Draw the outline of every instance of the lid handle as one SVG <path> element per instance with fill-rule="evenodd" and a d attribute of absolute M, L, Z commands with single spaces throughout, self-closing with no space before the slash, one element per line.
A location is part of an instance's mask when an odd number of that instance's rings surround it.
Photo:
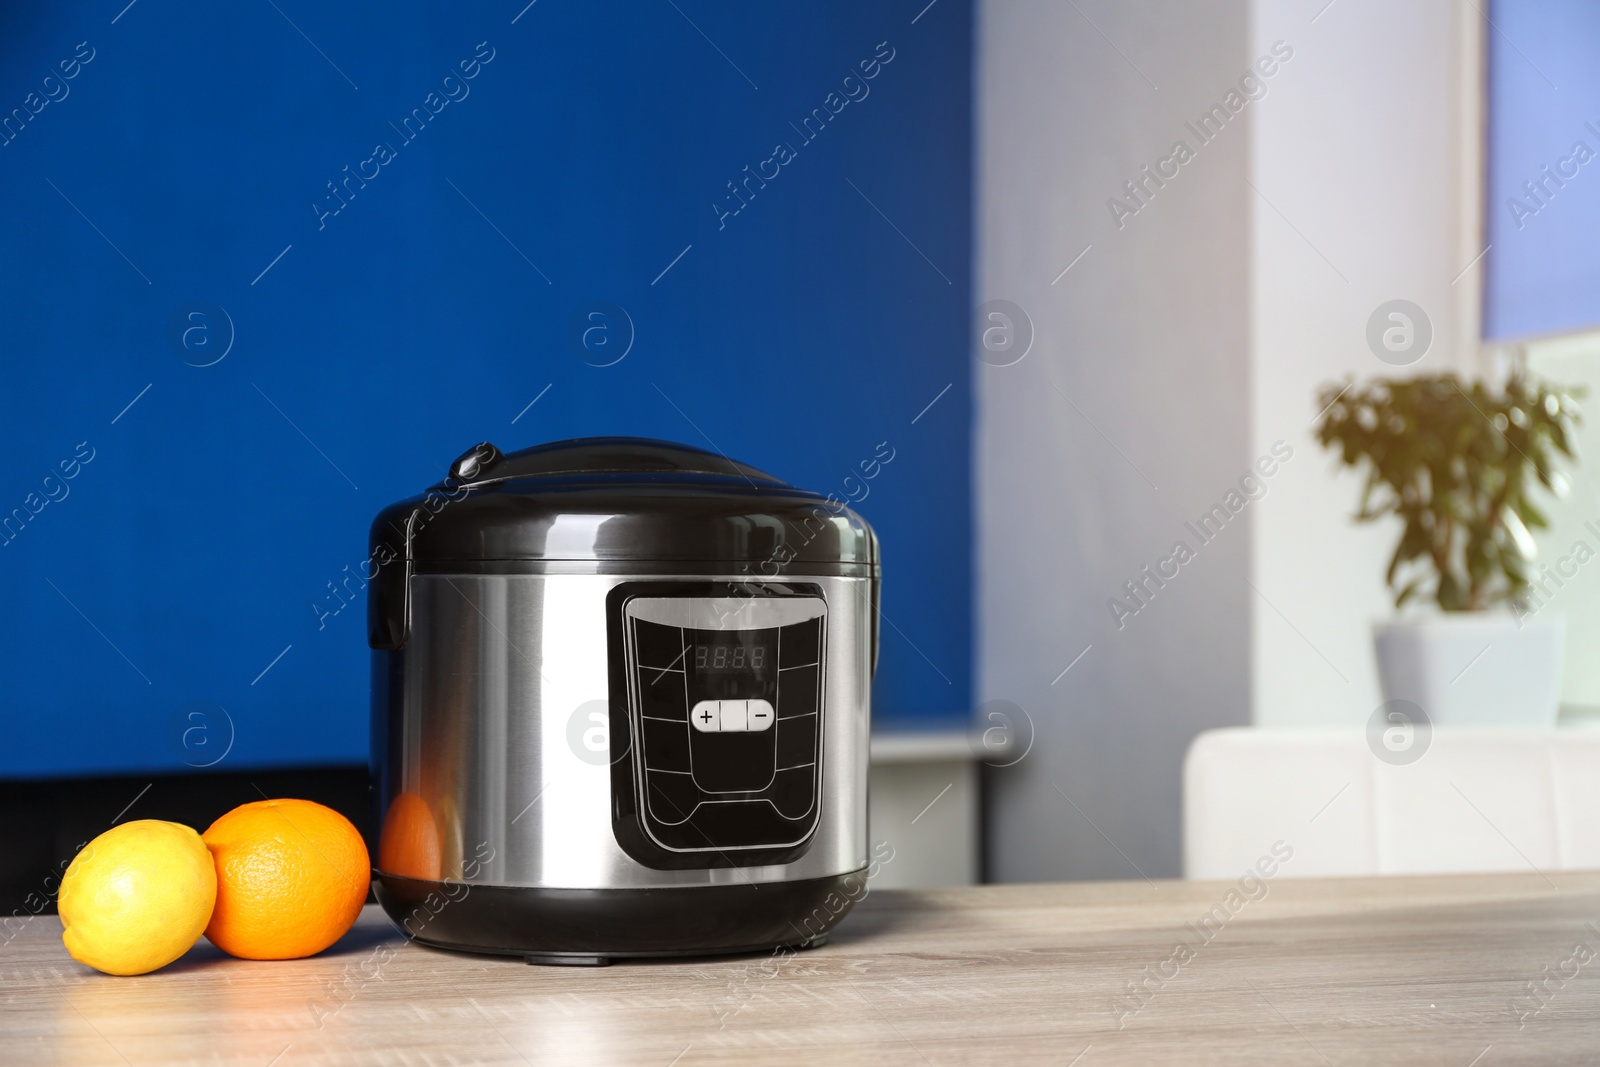
<path fill-rule="evenodd" d="M 675 477 L 709 475 L 738 478 L 753 488 L 784 485 L 778 478 L 719 454 L 663 441 L 626 437 L 595 437 L 555 442 L 506 453 L 487 441 L 478 443 L 455 460 L 446 479 L 434 488 L 445 489 L 485 486 L 494 483 L 549 476 L 626 475 Z"/>
<path fill-rule="evenodd" d="M 473 446 L 454 461 L 450 469 L 450 478 L 459 484 L 474 481 L 503 458 L 503 453 L 491 443 L 485 441 Z"/>

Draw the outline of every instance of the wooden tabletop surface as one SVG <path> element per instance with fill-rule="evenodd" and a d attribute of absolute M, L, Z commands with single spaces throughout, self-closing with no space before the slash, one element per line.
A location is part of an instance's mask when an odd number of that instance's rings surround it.
<path fill-rule="evenodd" d="M 634 1064 L 655 1067 L 725 1064 L 941 1065 L 950 1064 L 1439 1064 L 1453 1067 L 1600 1062 L 1600 873 L 1246 882 L 1145 882 L 1010 886 L 870 893 L 825 947 L 797 954 L 574 969 L 432 950 L 406 942 L 374 907 L 334 949 L 312 960 L 258 963 L 227 958 L 204 941 L 176 964 L 152 975 L 117 979 L 88 970 L 65 954 L 55 917 L 32 917 L 0 946 L 0 1064 L 250 1065 Z"/>

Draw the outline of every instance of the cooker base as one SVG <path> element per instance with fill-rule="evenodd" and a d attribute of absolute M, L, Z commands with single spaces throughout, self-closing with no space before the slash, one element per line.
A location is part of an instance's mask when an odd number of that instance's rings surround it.
<path fill-rule="evenodd" d="M 499 886 L 411 879 L 374 871 L 373 888 L 381 905 L 411 939 L 430 946 L 468 952 L 518 956 L 534 964 L 596 966 L 619 960 L 749 953 L 817 947 L 866 891 L 865 868 L 850 874 L 792 881 L 664 888 L 586 889 Z"/>
<path fill-rule="evenodd" d="M 664 958 L 692 956 L 748 954 L 769 949 L 774 952 L 789 950 L 796 952 L 820 947 L 828 943 L 830 935 L 824 934 L 806 941 L 787 944 L 718 950 L 714 953 L 701 951 L 661 953 L 643 953 L 628 955 L 604 955 L 569 953 L 527 953 L 522 956 L 528 965 L 600 967 L 607 966 L 618 960 Z M 424 938 L 416 938 L 418 943 L 427 944 L 431 947 L 454 948 L 454 946 L 437 945 L 429 942 Z M 489 950 L 467 949 L 460 951 L 487 952 L 494 954 L 505 954 Z"/>

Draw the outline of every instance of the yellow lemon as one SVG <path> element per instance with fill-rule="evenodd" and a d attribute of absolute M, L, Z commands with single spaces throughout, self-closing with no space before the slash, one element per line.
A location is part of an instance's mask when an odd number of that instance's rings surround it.
<path fill-rule="evenodd" d="M 62 879 L 58 905 L 65 947 L 74 959 L 111 975 L 134 975 L 150 972 L 173 962 L 195 944 L 211 918 L 217 892 L 217 877 L 213 858 L 199 834 L 188 826 L 160 820 L 140 820 L 122 824 L 96 837 L 75 858 Z"/>

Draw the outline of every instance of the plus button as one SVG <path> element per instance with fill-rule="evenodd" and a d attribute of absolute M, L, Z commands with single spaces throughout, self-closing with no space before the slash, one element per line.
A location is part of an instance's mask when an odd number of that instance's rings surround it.
<path fill-rule="evenodd" d="M 717 700 L 703 700 L 696 703 L 690 711 L 690 724 L 697 732 L 719 732 L 723 729 L 722 716 L 722 702 Z"/>

